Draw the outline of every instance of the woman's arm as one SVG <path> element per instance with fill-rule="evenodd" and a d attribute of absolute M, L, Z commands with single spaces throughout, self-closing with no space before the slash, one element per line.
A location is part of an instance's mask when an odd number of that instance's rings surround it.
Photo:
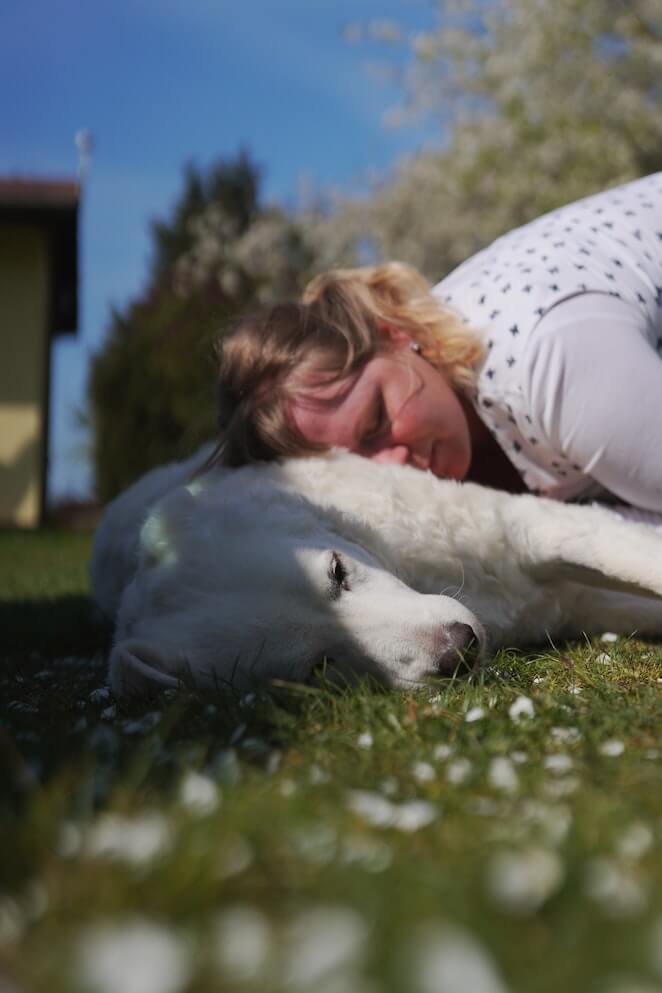
<path fill-rule="evenodd" d="M 524 387 L 533 420 L 543 440 L 554 450 L 565 455 L 585 473 L 621 499 L 636 506 L 662 512 L 662 360 L 641 332 L 644 317 L 635 306 L 604 294 L 590 293 L 564 301 L 542 318 L 527 348 Z"/>

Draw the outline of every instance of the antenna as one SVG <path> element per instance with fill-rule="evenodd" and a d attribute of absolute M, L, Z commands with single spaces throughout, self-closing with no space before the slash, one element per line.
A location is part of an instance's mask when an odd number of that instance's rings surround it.
<path fill-rule="evenodd" d="M 78 166 L 78 174 L 80 183 L 83 184 L 89 172 L 94 148 L 94 140 L 91 131 L 87 129 L 79 129 L 75 134 L 74 141 L 79 153 Z"/>

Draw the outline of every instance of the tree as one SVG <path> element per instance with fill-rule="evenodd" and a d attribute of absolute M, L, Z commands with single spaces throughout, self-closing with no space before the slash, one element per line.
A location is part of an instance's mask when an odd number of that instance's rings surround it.
<path fill-rule="evenodd" d="M 262 206 L 259 199 L 259 173 L 243 152 L 233 161 L 216 163 L 206 174 L 189 165 L 184 176 L 184 189 L 169 219 L 153 224 L 154 252 L 151 276 L 144 292 L 124 309 L 112 313 L 106 341 L 92 362 L 88 394 L 94 441 L 93 457 L 97 492 L 102 501 L 109 499 L 150 467 L 185 456 L 215 434 L 215 376 L 213 341 L 234 316 L 270 300 L 298 293 L 313 264 L 313 256 L 294 220 L 278 208 Z"/>
<path fill-rule="evenodd" d="M 369 236 L 375 256 L 408 260 L 434 280 L 505 231 L 566 202 L 662 167 L 662 9 L 656 0 L 482 0 L 439 1 L 436 27 L 409 39 L 410 57 L 404 76 L 400 121 L 421 113 L 429 114 L 443 140 L 441 147 L 412 158 L 361 202 L 347 202 L 342 208 L 345 231 L 361 230 L 364 241 Z M 385 37 L 381 21 L 372 33 L 377 39 Z M 406 35 L 391 29 L 386 40 L 393 41 Z M 336 215 L 335 231 L 342 226 Z"/>

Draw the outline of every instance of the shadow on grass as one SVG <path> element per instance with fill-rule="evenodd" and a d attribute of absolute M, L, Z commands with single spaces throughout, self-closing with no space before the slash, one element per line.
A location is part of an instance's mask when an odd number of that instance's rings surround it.
<path fill-rule="evenodd" d="M 61 597 L 32 600 L 0 600 L 0 629 L 2 633 L 1 657 L 18 659 L 31 657 L 36 654 L 48 658 L 54 658 L 69 655 L 86 656 L 105 650 L 109 642 L 109 631 L 90 598 L 82 595 L 66 595 Z"/>

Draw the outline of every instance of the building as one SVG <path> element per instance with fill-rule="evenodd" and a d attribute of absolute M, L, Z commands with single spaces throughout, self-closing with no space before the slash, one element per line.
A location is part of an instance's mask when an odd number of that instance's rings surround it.
<path fill-rule="evenodd" d="M 44 513 L 48 462 L 49 410 L 52 341 L 58 334 L 74 334 L 77 329 L 78 294 L 78 222 L 79 184 L 74 181 L 65 181 L 0 178 L 0 526 L 39 527 Z"/>

